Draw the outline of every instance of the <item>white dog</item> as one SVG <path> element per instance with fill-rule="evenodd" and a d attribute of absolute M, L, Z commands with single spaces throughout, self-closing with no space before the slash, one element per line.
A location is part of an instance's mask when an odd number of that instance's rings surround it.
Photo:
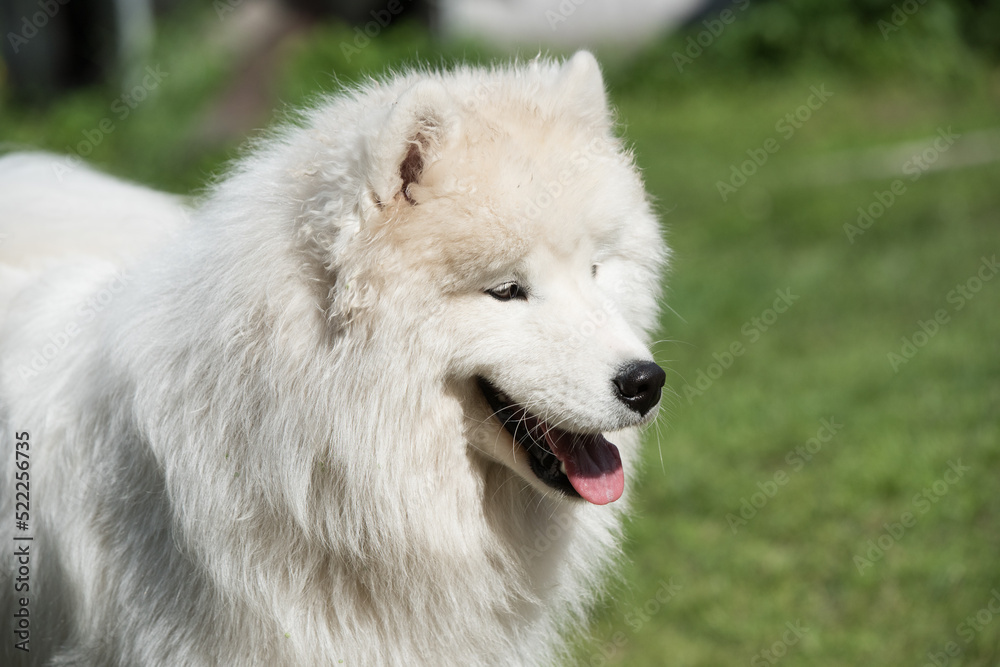
<path fill-rule="evenodd" d="M 666 250 L 638 173 L 615 133 L 599 68 L 589 52 L 566 61 L 400 74 L 333 98 L 255 149 L 189 213 L 180 201 L 44 155 L 13 155 L 0 160 L 2 354 L 0 520 L 0 609 L 12 626 L 0 644 L 2 664 L 115 666 L 258 665 L 544 665 L 563 658 L 617 553 L 627 485 L 638 460 L 638 427 L 654 418 L 664 377 L 647 349 Z"/>

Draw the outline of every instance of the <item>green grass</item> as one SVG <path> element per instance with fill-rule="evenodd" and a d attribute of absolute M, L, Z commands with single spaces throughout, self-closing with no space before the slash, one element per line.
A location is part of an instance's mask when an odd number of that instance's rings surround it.
<path fill-rule="evenodd" d="M 1000 658 L 1000 618 L 969 637 L 956 627 L 986 605 L 1000 581 L 998 562 L 1000 502 L 995 492 L 1000 460 L 1000 278 L 988 282 L 958 311 L 947 295 L 976 274 L 983 258 L 1000 252 L 1000 167 L 995 165 L 924 173 L 852 244 L 843 230 L 895 177 L 835 185 L 800 182 L 795 169 L 835 152 L 933 137 L 938 126 L 963 133 L 995 124 L 997 104 L 984 90 L 957 95 L 898 81 L 859 83 L 820 76 L 836 94 L 725 204 L 714 187 L 733 162 L 774 134 L 774 122 L 802 102 L 810 76 L 741 87 L 715 86 L 678 98 L 619 100 L 649 186 L 660 200 L 676 257 L 669 286 L 669 311 L 663 320 L 662 360 L 670 359 L 675 395 L 649 449 L 637 516 L 630 529 L 628 584 L 604 612 L 599 639 L 624 631 L 627 641 L 607 664 L 674 665 L 769 664 L 760 652 L 781 639 L 786 623 L 801 620 L 810 630 L 780 661 L 787 665 L 920 665 L 955 640 L 962 655 L 948 664 L 995 665 Z M 877 561 L 861 573 L 853 560 L 908 510 L 916 519 Z M 671 578 L 684 588 L 648 622 L 633 630 L 626 613 L 653 597 L 659 581 Z M 896 373 L 887 359 L 941 308 L 949 319 Z M 746 350 L 701 394 L 684 390 L 696 381 L 736 341 Z M 772 306 L 778 288 L 800 297 L 754 341 L 753 320 Z M 844 426 L 807 461 L 785 458 L 815 436 L 824 417 Z M 933 503 L 912 500 L 959 460 L 970 468 Z M 759 490 L 758 482 L 774 494 L 744 525 L 726 520 Z M 602 655 L 599 642 L 581 653 L 583 663 L 601 664 Z M 783 471 L 785 484 L 768 486 Z"/>
<path fill-rule="evenodd" d="M 611 89 L 675 252 L 657 357 L 669 367 L 672 392 L 649 443 L 645 476 L 639 481 L 637 516 L 628 528 L 629 565 L 598 615 L 593 641 L 578 648 L 578 662 L 587 665 L 923 665 L 953 641 L 961 654 L 950 665 L 994 665 L 1000 663 L 1000 618 L 981 613 L 982 627 L 965 625 L 1000 589 L 1000 278 L 992 279 L 958 311 L 947 295 L 977 273 L 983 256 L 1000 255 L 1000 165 L 993 163 L 924 173 L 852 244 L 843 229 L 897 177 L 866 178 L 855 168 L 832 168 L 829 178 L 809 176 L 833 156 L 928 139 L 947 126 L 963 135 L 998 124 L 998 72 L 967 72 L 960 86 L 898 74 L 853 79 L 834 69 L 801 68 L 788 74 L 741 79 L 711 71 L 681 80 L 666 61 L 612 66 Z M 205 67 L 207 49 L 185 23 L 167 26 L 157 56 L 170 77 L 153 98 L 139 107 L 96 147 L 91 158 L 109 170 L 177 191 L 205 183 L 235 146 L 199 144 L 197 127 L 230 73 L 224 59 Z M 341 81 L 417 59 L 439 62 L 441 50 L 419 30 L 404 25 L 347 63 L 338 46 L 351 30 L 333 25 L 304 39 L 292 49 L 277 91 L 281 102 L 295 105 Z M 93 90 L 71 96 L 45 112 L 0 106 L 0 126 L 6 141 L 64 151 L 107 115 L 113 94 Z M 824 84 L 835 94 L 725 203 L 715 185 L 776 131 L 775 122 L 807 100 L 810 86 Z M 896 373 L 887 358 L 941 308 L 950 319 Z M 915 520 L 861 573 L 854 560 L 908 511 Z M 767 317 L 777 290 L 787 289 L 799 298 L 752 341 L 753 318 Z M 817 435 L 825 418 L 843 426 L 806 461 L 793 453 Z M 784 649 L 781 657 L 761 654 L 782 640 L 789 622 L 809 629 Z M 738 515 L 744 498 L 763 505 L 734 532 L 726 515 Z M 720 375 L 710 366 L 737 341 L 744 349 Z M 614 76 L 644 66 L 662 86 L 634 85 L 638 75 Z M 698 396 L 684 387 L 698 382 L 699 371 L 718 375 Z M 952 485 L 943 481 L 951 461 L 969 467 Z M 936 483 L 943 492 L 933 504 L 913 498 Z M 443 55 L 478 57 L 473 47 L 449 46 Z M 665 604 L 666 595 L 663 581 L 679 587 Z M 763 504 L 758 483 L 774 494 Z"/>

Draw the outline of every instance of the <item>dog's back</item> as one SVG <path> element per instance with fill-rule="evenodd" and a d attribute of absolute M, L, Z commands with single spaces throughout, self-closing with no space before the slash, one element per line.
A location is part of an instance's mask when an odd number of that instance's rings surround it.
<path fill-rule="evenodd" d="M 99 257 L 123 263 L 186 224 L 189 216 L 180 198 L 120 180 L 95 171 L 80 160 L 41 153 L 15 153 L 0 158 L 0 266 L 37 266 L 47 260 L 77 257 Z"/>

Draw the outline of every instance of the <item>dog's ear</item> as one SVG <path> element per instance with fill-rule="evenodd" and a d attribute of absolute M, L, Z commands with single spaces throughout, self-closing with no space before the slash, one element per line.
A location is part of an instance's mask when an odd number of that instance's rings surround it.
<path fill-rule="evenodd" d="M 369 154 L 372 168 L 369 177 L 375 202 L 381 206 L 400 198 L 411 204 L 416 204 L 409 187 L 419 182 L 428 165 L 438 157 L 444 144 L 455 129 L 457 118 L 455 103 L 439 81 L 425 80 L 417 83 L 403 92 L 393 106 L 383 129 L 369 146 Z"/>
<path fill-rule="evenodd" d="M 558 74 L 557 86 L 563 97 L 584 120 L 603 127 L 609 127 L 612 122 L 603 79 L 599 64 L 595 58 L 589 51 L 579 50 L 564 63 Z"/>

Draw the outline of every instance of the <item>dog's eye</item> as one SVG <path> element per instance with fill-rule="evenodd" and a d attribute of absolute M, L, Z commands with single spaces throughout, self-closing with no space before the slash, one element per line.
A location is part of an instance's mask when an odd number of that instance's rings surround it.
<path fill-rule="evenodd" d="M 488 290 L 485 292 L 499 301 L 508 301 L 514 299 L 527 300 L 527 292 L 515 282 L 509 282 Z"/>

